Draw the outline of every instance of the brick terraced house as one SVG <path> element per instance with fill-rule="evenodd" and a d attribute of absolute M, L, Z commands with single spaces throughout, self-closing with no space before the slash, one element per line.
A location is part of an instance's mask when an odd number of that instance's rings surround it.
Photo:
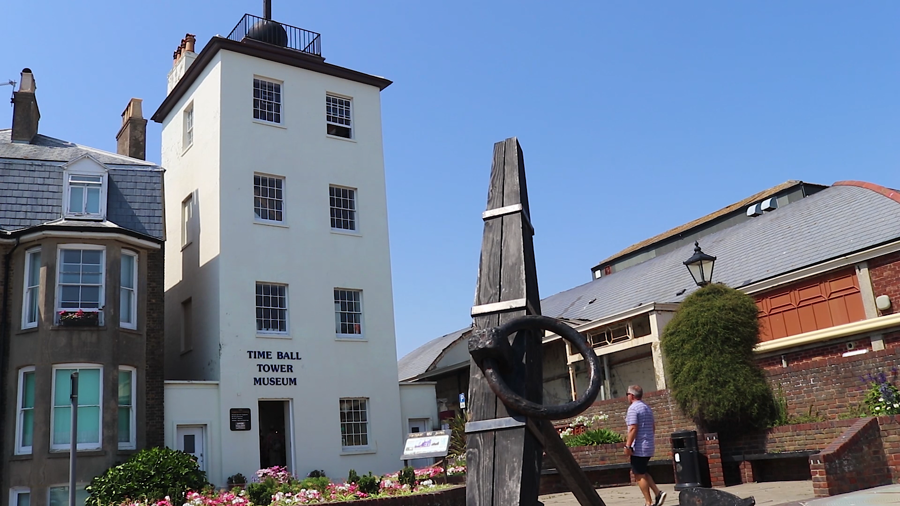
<path fill-rule="evenodd" d="M 0 130 L 0 287 L 2 298 L 0 317 L 0 373 L 2 380 L 0 419 L 0 485 L 2 506 L 62 506 L 68 504 L 70 434 L 70 375 L 79 371 L 77 447 L 77 503 L 84 504 L 84 488 L 91 479 L 140 449 L 163 444 L 163 283 L 164 253 L 163 168 L 144 160 L 146 120 L 141 115 L 141 101 L 133 98 L 125 110 L 116 154 L 38 134 L 39 111 L 32 72 L 25 68 L 14 101 L 12 129 Z"/>

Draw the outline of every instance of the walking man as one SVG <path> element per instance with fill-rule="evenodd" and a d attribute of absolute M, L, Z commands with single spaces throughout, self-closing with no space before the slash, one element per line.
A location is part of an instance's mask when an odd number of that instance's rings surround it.
<path fill-rule="evenodd" d="M 630 403 L 626 416 L 627 432 L 625 450 L 625 454 L 630 457 L 631 467 L 644 498 L 646 506 L 662 506 L 666 498 L 666 494 L 659 489 L 648 472 L 648 464 L 655 451 L 654 438 L 655 424 L 653 412 L 649 406 L 642 401 L 643 389 L 638 385 L 633 385 L 628 387 L 626 396 Z M 651 489 L 655 497 L 651 496 Z"/>

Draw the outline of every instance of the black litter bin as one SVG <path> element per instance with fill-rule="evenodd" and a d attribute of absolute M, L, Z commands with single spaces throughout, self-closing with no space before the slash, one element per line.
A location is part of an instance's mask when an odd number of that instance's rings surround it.
<path fill-rule="evenodd" d="M 701 486 L 700 468 L 699 463 L 700 458 L 697 440 L 697 435 L 696 431 L 679 431 L 671 434 L 676 483 L 675 490 L 683 490 L 689 488 Z"/>

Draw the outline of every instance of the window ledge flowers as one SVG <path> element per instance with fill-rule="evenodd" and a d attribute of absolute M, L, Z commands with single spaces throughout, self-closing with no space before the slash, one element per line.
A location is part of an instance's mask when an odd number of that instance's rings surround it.
<path fill-rule="evenodd" d="M 61 326 L 74 327 L 94 327 L 99 326 L 99 311 L 89 311 L 87 312 L 80 309 L 74 312 L 68 311 L 59 311 L 58 315 L 59 325 Z"/>

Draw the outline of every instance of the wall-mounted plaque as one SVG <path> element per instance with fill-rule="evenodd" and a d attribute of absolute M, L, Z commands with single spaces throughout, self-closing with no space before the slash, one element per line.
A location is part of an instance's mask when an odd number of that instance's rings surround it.
<path fill-rule="evenodd" d="M 230 431 L 247 431 L 251 430 L 251 412 L 250 408 L 230 408 Z"/>

